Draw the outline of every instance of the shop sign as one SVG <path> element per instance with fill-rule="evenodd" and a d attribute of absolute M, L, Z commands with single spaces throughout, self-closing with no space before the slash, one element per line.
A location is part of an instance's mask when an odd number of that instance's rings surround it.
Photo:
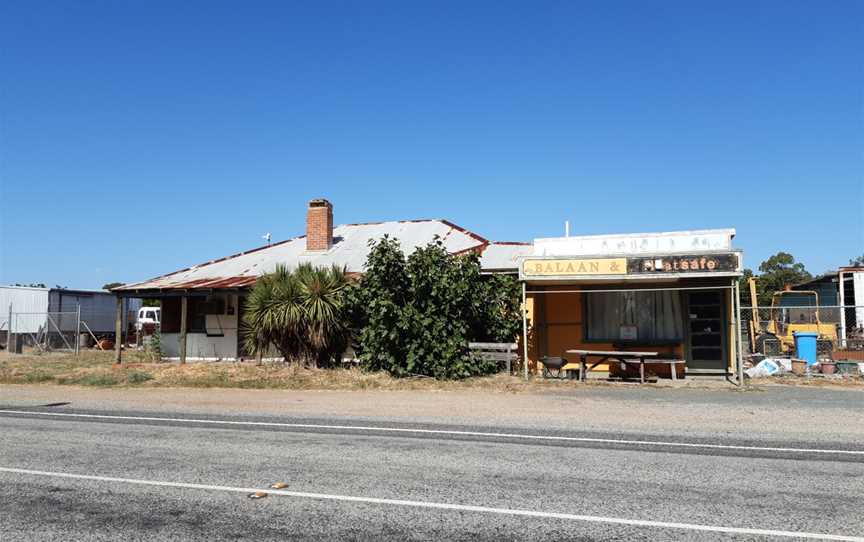
<path fill-rule="evenodd" d="M 601 259 L 542 259 L 524 260 L 523 265 L 523 275 L 528 276 L 579 276 L 602 275 L 623 275 L 627 273 L 627 258 L 603 258 Z"/>
<path fill-rule="evenodd" d="M 628 258 L 628 274 L 659 274 L 729 272 L 734 272 L 738 270 L 738 256 L 734 254 L 710 254 L 706 255 L 687 255 L 645 258 Z"/>

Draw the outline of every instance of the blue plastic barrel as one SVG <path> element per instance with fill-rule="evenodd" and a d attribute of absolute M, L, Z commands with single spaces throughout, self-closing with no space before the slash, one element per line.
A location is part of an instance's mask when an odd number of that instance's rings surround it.
<path fill-rule="evenodd" d="M 817 363 L 817 340 L 818 334 L 814 332 L 795 332 L 794 336 L 797 358 L 802 359 L 807 361 L 808 367 Z"/>

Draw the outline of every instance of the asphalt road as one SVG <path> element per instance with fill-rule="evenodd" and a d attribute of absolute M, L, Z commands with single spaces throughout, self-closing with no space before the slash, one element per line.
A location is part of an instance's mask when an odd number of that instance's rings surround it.
<path fill-rule="evenodd" d="M 567 430 L 542 431 L 535 427 L 366 421 L 343 417 L 302 417 L 74 409 L 67 405 L 34 407 L 3 404 L 0 417 L 0 540 L 197 540 L 270 539 L 509 540 L 736 540 L 791 539 L 793 534 L 831 535 L 864 541 L 864 441 L 826 442 L 798 438 L 762 440 L 749 435 L 709 438 L 684 435 Z M 281 481 L 289 486 L 254 501 L 247 494 Z"/>

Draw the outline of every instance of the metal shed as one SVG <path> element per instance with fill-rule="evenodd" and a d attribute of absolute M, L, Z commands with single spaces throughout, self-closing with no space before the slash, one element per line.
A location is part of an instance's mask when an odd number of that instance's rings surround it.
<path fill-rule="evenodd" d="M 9 328 L 9 316 L 10 310 L 20 314 L 15 319 L 15 326 L 18 331 L 24 333 L 36 333 L 45 323 L 45 314 L 48 310 L 50 288 L 14 286 L 0 286 L 0 329 L 5 334 Z"/>
<path fill-rule="evenodd" d="M 111 292 L 100 290 L 51 289 L 48 298 L 48 312 L 67 313 L 75 312 L 80 305 L 81 319 L 95 333 L 109 333 L 114 332 L 116 308 L 116 296 Z M 134 321 L 135 314 L 142 304 L 142 300 L 138 298 L 124 298 L 124 315 L 127 322 Z M 74 320 L 63 319 L 61 326 L 64 330 L 70 325 L 75 326 Z"/>

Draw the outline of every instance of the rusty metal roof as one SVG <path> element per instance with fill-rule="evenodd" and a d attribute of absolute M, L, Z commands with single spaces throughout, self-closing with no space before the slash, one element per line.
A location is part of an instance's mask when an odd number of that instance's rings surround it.
<path fill-rule="evenodd" d="M 424 246 L 438 236 L 448 251 L 454 253 L 476 250 L 481 251 L 481 259 L 485 268 L 487 262 L 497 270 L 502 265 L 517 268 L 511 252 L 524 250 L 526 245 L 517 244 L 493 243 L 478 235 L 445 220 L 416 220 L 342 225 L 334 227 L 334 244 L 328 251 L 307 251 L 305 236 L 298 237 L 200 264 L 146 281 L 123 286 L 112 290 L 118 293 L 140 291 L 232 289 L 248 287 L 254 284 L 259 275 L 273 271 L 278 263 L 292 268 L 305 262 L 318 266 L 338 265 L 353 274 L 363 272 L 371 240 L 377 241 L 386 235 L 397 240 L 404 251 L 409 253 L 418 247 Z"/>

